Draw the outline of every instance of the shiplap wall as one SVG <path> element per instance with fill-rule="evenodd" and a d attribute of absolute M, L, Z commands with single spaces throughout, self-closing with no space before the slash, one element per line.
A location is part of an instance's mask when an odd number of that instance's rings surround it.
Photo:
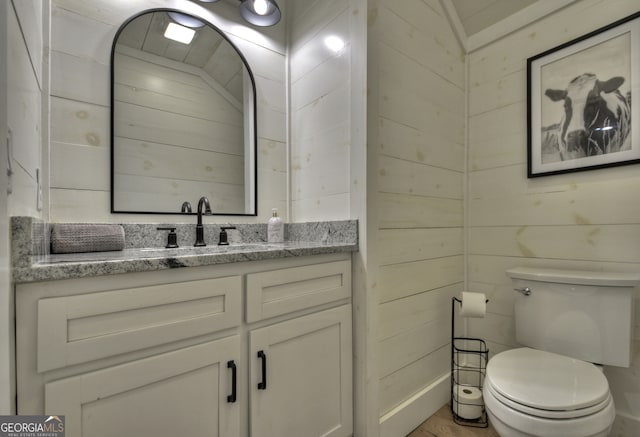
<path fill-rule="evenodd" d="M 294 221 L 331 220 L 350 218 L 350 103 L 350 67 L 351 47 L 349 39 L 350 9 L 348 0 L 304 0 L 291 2 L 290 15 L 290 65 L 291 173 L 291 195 L 292 217 Z M 340 37 L 347 44 L 340 52 L 334 53 L 325 46 L 325 39 L 330 36 Z"/>
<path fill-rule="evenodd" d="M 469 289 L 487 293 L 489 300 L 487 318 L 471 320 L 470 333 L 487 339 L 492 354 L 515 346 L 513 315 L 513 294 L 504 270 L 516 266 L 542 266 L 603 271 L 637 271 L 640 266 L 640 204 L 637 199 L 640 186 L 640 173 L 637 165 L 532 179 L 526 178 L 526 59 L 638 11 L 639 5 L 636 0 L 601 1 L 585 0 L 574 4 L 470 54 L 469 60 L 468 261 Z M 632 369 L 606 369 L 618 414 L 614 435 L 640 435 L 640 376 L 640 356 L 636 355 Z M 632 93 L 640 92 L 637 83 Z"/>
<path fill-rule="evenodd" d="M 382 416 L 438 380 L 444 381 L 434 392 L 424 394 L 425 398 L 433 397 L 430 408 L 439 408 L 448 399 L 448 374 L 450 367 L 450 299 L 463 288 L 463 198 L 465 107 L 465 58 L 438 0 L 408 0 L 404 1 L 380 0 L 377 7 L 369 10 L 369 56 L 377 58 L 369 63 L 369 77 L 376 77 L 376 96 L 377 115 L 367 121 L 376 131 L 368 140 L 377 137 L 375 144 L 369 144 L 369 153 L 375 153 L 378 164 L 376 173 L 368 176 L 377 179 L 377 192 L 369 197 L 377 202 L 377 220 L 378 296 L 379 412 Z M 403 419 L 404 432 L 410 431 L 429 415 L 427 410 Z M 383 425 L 382 435 L 399 435 L 400 428 Z M 394 420 L 385 415 L 383 421 Z"/>
<path fill-rule="evenodd" d="M 195 205 L 199 198 L 192 194 L 207 195 L 215 212 L 243 212 L 245 208 L 243 114 L 241 103 L 227 93 L 220 92 L 210 85 L 215 79 L 206 79 L 204 70 L 174 62 L 170 63 L 159 57 L 126 47 L 115 55 L 115 133 L 115 201 L 117 209 L 123 211 L 179 211 L 183 200 Z"/>
<path fill-rule="evenodd" d="M 43 145 L 48 139 L 48 126 L 45 113 L 48 105 L 47 89 L 48 85 L 47 63 L 49 14 L 49 5 L 39 0 L 13 0 L 0 3 L 0 115 L 0 126 L 2 174 L 0 178 L 0 272 L 0 388 L 0 414 L 5 415 L 15 414 L 15 377 L 13 345 L 14 341 L 14 310 L 13 287 L 10 277 L 9 218 L 14 215 L 27 215 L 42 218 L 42 213 L 37 206 L 37 192 L 36 169 L 44 170 L 47 160 L 43 153 Z M 12 152 L 10 156 L 5 144 L 9 129 L 12 135 Z M 9 159 L 13 173 L 9 181 L 6 170 Z M 7 190 L 10 183 L 13 191 L 9 194 Z M 46 169 L 41 178 L 46 181 Z M 42 195 L 47 194 L 45 184 Z M 43 206 L 47 203 L 44 197 Z"/>
<path fill-rule="evenodd" d="M 144 10 L 157 7 L 177 8 L 198 13 L 202 7 L 185 0 L 132 0 L 125 2 L 115 2 L 108 0 L 52 0 L 51 103 L 51 168 L 50 213 L 52 221 L 67 222 L 192 222 L 192 218 L 178 216 L 110 214 L 109 138 L 110 52 L 113 39 L 118 28 L 126 19 Z M 284 23 L 258 32 L 242 24 L 237 5 L 224 2 L 210 4 L 210 21 L 224 31 L 245 56 L 254 73 L 257 90 L 258 146 L 258 218 L 233 217 L 234 222 L 264 222 L 270 215 L 271 207 L 276 207 L 286 214 L 286 104 Z M 204 218 L 209 222 L 229 222 L 229 216 Z"/>
<path fill-rule="evenodd" d="M 23 215 L 38 217 L 43 216 L 37 205 L 37 168 L 43 175 L 43 142 L 46 138 L 48 126 L 43 121 L 42 108 L 47 106 L 47 98 L 43 99 L 46 88 L 46 72 L 43 66 L 43 54 L 45 50 L 43 32 L 43 7 L 48 11 L 48 7 L 39 1 L 12 1 L 8 12 L 7 35 L 8 50 L 7 79 L 10 85 L 7 90 L 8 112 L 7 124 L 10 130 L 13 144 L 11 157 L 13 174 L 11 180 L 13 193 L 8 197 L 8 210 L 10 216 Z"/>
<path fill-rule="evenodd" d="M 8 206 L 8 195 L 7 191 L 8 179 L 6 170 L 0 172 L 0 234 L 6 238 L 0 238 L 0 321 L 0 358 L 0 385 L 7 388 L 0 395 L 0 415 L 6 415 L 15 414 L 15 386 L 13 350 L 14 327 L 12 322 L 14 313 L 13 296 L 13 287 L 10 280 L 11 274 L 10 246 L 9 241 L 10 230 Z M 6 138 L 8 134 L 7 122 L 8 118 L 7 108 L 8 104 L 7 93 L 7 62 L 1 62 L 0 67 L 0 138 Z M 9 12 L 13 13 L 10 2 L 0 2 L 0 59 L 7 60 L 7 43 L 8 37 L 7 33 Z M 0 162 L 8 162 L 8 150 L 4 147 L 0 147 Z"/>

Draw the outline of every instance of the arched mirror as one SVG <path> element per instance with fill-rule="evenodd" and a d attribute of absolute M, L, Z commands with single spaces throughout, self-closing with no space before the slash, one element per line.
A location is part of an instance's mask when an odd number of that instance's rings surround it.
<path fill-rule="evenodd" d="M 111 209 L 113 213 L 182 213 L 184 203 L 189 202 L 194 211 L 200 196 L 208 196 L 214 214 L 233 215 L 257 215 L 256 148 L 256 103 L 254 79 L 245 58 L 221 31 L 200 19 L 178 11 L 159 9 L 144 12 L 132 18 L 120 28 L 115 38 L 112 51 L 111 136 Z"/>

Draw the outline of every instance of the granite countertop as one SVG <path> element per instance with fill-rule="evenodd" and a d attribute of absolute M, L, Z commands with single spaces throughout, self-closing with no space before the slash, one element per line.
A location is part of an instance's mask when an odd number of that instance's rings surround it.
<path fill-rule="evenodd" d="M 205 247 L 184 246 L 174 249 L 166 249 L 156 243 L 147 247 L 130 247 L 134 245 L 141 246 L 150 242 L 137 240 L 122 251 L 61 254 L 50 254 L 47 249 L 47 225 L 26 217 L 12 217 L 12 255 L 13 261 L 12 274 L 14 282 L 18 283 L 97 276 L 219 264 L 356 251 L 358 250 L 357 221 L 322 222 L 289 224 L 286 232 L 288 239 L 283 243 L 267 243 L 262 240 L 267 227 L 260 225 L 239 225 L 239 230 L 228 246 L 218 246 L 213 237 L 209 238 L 209 245 Z M 161 225 L 147 225 L 154 228 Z M 221 225 L 215 225 L 216 230 Z"/>

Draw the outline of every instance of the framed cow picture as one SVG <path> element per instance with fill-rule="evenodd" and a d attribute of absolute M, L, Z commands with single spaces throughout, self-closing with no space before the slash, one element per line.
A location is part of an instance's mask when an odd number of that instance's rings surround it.
<path fill-rule="evenodd" d="M 528 178 L 636 163 L 640 163 L 640 12 L 530 58 L 527 60 Z"/>

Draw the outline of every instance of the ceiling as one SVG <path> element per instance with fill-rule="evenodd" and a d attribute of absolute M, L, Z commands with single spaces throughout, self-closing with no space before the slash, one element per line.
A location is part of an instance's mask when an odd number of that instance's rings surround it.
<path fill-rule="evenodd" d="M 123 45 L 167 59 L 199 68 L 212 79 L 224 88 L 239 101 L 242 101 L 243 90 L 242 86 L 243 68 L 242 60 L 236 51 L 217 30 L 210 26 L 204 26 L 197 29 L 196 35 L 190 45 L 172 41 L 163 36 L 168 23 L 172 21 L 166 12 L 155 12 L 143 14 L 129 22 L 118 38 L 118 43 Z"/>
<path fill-rule="evenodd" d="M 470 36 L 483 30 L 526 7 L 538 1 L 539 0 L 450 0 L 454 6 L 459 19 L 464 29 L 466 36 Z"/>

